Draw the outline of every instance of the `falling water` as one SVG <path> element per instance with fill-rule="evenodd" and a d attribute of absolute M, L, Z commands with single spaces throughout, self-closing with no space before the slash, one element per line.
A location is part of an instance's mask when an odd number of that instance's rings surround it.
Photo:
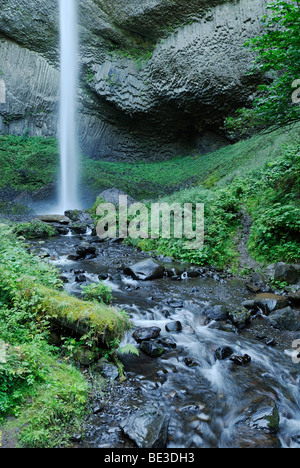
<path fill-rule="evenodd" d="M 73 209 L 80 208 L 79 204 L 78 189 L 78 152 L 76 126 L 76 102 L 78 71 L 78 44 L 77 25 L 76 0 L 60 0 L 60 31 L 61 37 L 60 41 L 61 53 L 61 79 L 60 102 L 60 127 L 59 131 L 60 137 L 60 153 L 61 163 L 60 194 L 59 211 L 63 212 L 68 209 Z"/>

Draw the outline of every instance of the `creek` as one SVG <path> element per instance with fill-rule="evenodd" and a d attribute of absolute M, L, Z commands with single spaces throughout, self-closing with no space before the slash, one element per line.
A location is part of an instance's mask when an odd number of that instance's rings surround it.
<path fill-rule="evenodd" d="M 127 311 L 135 328 L 126 334 L 121 346 L 131 343 L 138 346 L 132 335 L 136 328 L 160 327 L 161 331 L 157 341 L 164 350 L 161 356 L 154 358 L 141 351 L 139 356 L 126 354 L 121 357 L 125 370 L 126 379 L 122 384 L 113 376 L 109 395 L 100 408 L 87 422 L 86 436 L 80 446 L 91 448 L 101 447 L 110 448 L 135 447 L 134 443 L 123 433 L 120 425 L 127 415 L 139 408 L 150 404 L 153 408 L 162 409 L 169 417 L 167 448 L 230 447 L 282 447 L 287 448 L 300 447 L 300 385 L 299 365 L 291 360 L 292 341 L 300 337 L 300 332 L 283 332 L 271 328 L 262 315 L 255 318 L 247 328 L 239 331 L 232 327 L 222 331 L 215 320 L 208 321 L 205 312 L 210 305 L 223 304 L 233 309 L 252 296 L 245 286 L 245 280 L 211 270 L 202 269 L 200 276 L 192 277 L 181 273 L 186 265 L 168 263 L 168 268 L 180 273 L 176 276 L 147 281 L 138 281 L 124 274 L 124 267 L 148 258 L 147 254 L 135 250 L 131 247 L 112 240 L 94 244 L 98 250 L 94 259 L 68 260 L 68 256 L 82 240 L 92 241 L 89 230 L 86 236 L 70 235 L 59 236 L 44 241 L 41 247 L 52 254 L 52 263 L 61 269 L 65 278 L 65 288 L 70 294 L 80 295 L 82 285 L 98 282 L 100 277 L 113 289 L 114 305 Z M 251 361 L 248 365 L 241 366 L 229 359 L 219 360 L 214 355 L 219 347 L 228 347 L 238 356 L 250 355 Z M 278 431 L 274 433 L 267 428 L 266 421 L 275 408 L 279 413 L 280 419 Z M 270 339 L 275 337 L 276 346 L 268 346 L 260 339 L 262 335 Z M 178 330 L 167 332 L 166 325 L 181 322 Z M 82 282 L 78 282 L 78 274 L 83 275 Z"/>

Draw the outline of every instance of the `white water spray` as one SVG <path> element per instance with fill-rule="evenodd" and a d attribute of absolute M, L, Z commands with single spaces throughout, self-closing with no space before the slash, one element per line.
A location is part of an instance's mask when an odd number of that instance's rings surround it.
<path fill-rule="evenodd" d="M 76 209 L 80 208 L 78 193 L 78 150 L 76 124 L 77 105 L 76 104 L 78 77 L 78 46 L 77 15 L 76 0 L 60 0 L 60 37 L 61 59 L 60 63 L 61 67 L 60 98 L 60 120 L 59 124 L 61 169 L 59 211 L 63 213 L 66 209 Z"/>

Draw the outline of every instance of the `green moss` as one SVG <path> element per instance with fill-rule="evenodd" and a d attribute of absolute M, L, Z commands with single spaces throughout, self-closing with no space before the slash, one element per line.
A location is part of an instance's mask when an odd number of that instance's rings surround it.
<path fill-rule="evenodd" d="M 19 223 L 15 224 L 13 228 L 13 232 L 19 236 L 23 236 L 25 239 L 44 238 L 54 236 L 56 232 L 55 228 L 48 224 L 37 220 L 32 221 L 27 223 Z"/>

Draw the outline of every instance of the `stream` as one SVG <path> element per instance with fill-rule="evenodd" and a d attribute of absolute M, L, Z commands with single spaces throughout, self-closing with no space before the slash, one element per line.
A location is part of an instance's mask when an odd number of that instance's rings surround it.
<path fill-rule="evenodd" d="M 265 447 L 300 448 L 300 386 L 299 364 L 294 364 L 291 358 L 293 340 L 300 338 L 300 332 L 281 332 L 271 329 L 262 316 L 257 317 L 245 330 L 237 332 L 234 327 L 222 330 L 215 321 L 207 322 L 204 312 L 210 305 L 221 304 L 234 308 L 253 296 L 245 286 L 245 280 L 213 271 L 203 270 L 200 277 L 189 277 L 185 274 L 149 281 L 137 281 L 124 274 L 124 267 L 141 261 L 149 256 L 130 247 L 110 240 L 93 244 L 97 249 L 96 258 L 69 261 L 68 256 L 82 240 L 92 240 L 89 230 L 85 236 L 62 235 L 39 242 L 32 242 L 34 247 L 51 253 L 51 262 L 61 269 L 65 278 L 65 288 L 70 294 L 80 295 L 82 285 L 98 282 L 100 277 L 112 289 L 115 305 L 129 314 L 134 326 L 125 336 L 121 346 L 131 343 L 139 347 L 132 335 L 135 328 L 159 327 L 161 331 L 157 340 L 164 349 L 164 353 L 159 357 L 153 358 L 141 351 L 139 356 L 126 354 L 122 356 L 126 378 L 123 384 L 113 378 L 110 392 L 105 402 L 99 395 L 99 408 L 87 422 L 85 439 L 80 442 L 80 447 L 91 448 L 123 448 L 136 447 L 131 439 L 124 435 L 120 425 L 127 415 L 139 408 L 150 404 L 152 408 L 162 409 L 169 417 L 167 448 L 246 448 Z M 230 359 L 216 360 L 215 351 L 221 347 L 230 347 L 236 356 L 249 355 L 252 361 L 246 366 L 239 366 Z M 274 407 L 278 408 L 280 419 L 278 433 L 272 433 L 265 427 L 266 417 Z M 277 346 L 268 346 L 258 338 L 262 335 L 270 339 L 275 337 Z M 179 330 L 167 331 L 166 325 L 180 321 Z M 183 269 L 182 264 L 170 264 L 168 268 Z"/>

